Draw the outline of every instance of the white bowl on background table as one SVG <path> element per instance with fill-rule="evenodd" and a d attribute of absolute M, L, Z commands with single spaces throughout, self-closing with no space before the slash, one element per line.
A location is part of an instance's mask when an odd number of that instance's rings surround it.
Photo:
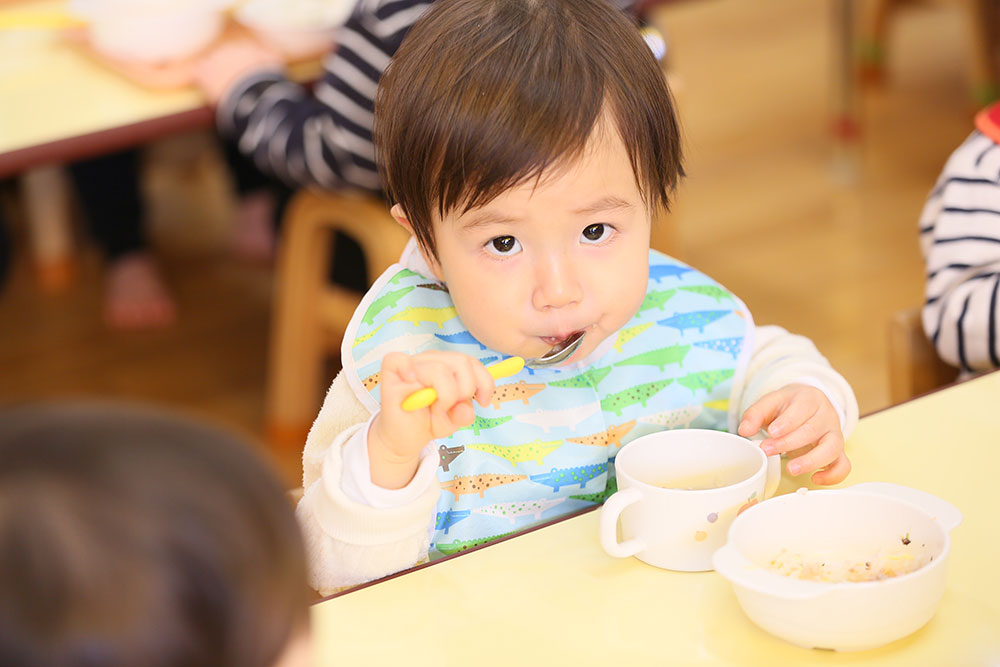
<path fill-rule="evenodd" d="M 346 22 L 356 4 L 356 0 L 249 0 L 236 9 L 234 17 L 239 23 L 253 32 L 258 38 L 279 51 L 285 56 L 293 60 L 323 55 L 334 46 L 338 29 Z"/>
<path fill-rule="evenodd" d="M 190 57 L 211 44 L 220 35 L 225 23 L 225 12 L 233 0 L 72 0 L 69 7 L 71 12 L 87 21 L 90 42 L 94 50 L 107 57 L 123 61 L 150 64 L 171 62 Z"/>

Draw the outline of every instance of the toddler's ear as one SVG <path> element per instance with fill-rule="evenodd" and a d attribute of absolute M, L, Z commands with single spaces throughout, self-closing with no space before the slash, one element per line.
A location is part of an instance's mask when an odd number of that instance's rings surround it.
<path fill-rule="evenodd" d="M 399 224 L 412 234 L 413 234 L 413 230 L 412 226 L 400 204 L 395 204 L 390 208 L 390 213 L 397 222 Z"/>
<path fill-rule="evenodd" d="M 428 253 L 422 244 L 418 243 L 417 247 L 426 263 L 437 280 L 443 283 L 444 279 L 443 272 L 437 258 Z M 415 236 L 412 225 L 405 213 L 400 204 L 395 204 L 390 208 L 390 213 L 395 220 L 411 234 Z"/>

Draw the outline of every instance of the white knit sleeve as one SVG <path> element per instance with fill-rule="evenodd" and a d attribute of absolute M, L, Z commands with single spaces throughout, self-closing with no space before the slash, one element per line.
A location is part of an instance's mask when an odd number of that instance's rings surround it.
<path fill-rule="evenodd" d="M 433 466 L 436 452 L 429 452 L 421 466 L 419 492 L 400 505 L 374 507 L 366 501 L 345 493 L 343 447 L 358 435 L 368 422 L 368 414 L 342 377 L 337 376 L 309 435 L 303 457 L 304 475 L 304 493 L 295 512 L 304 536 L 311 585 L 323 595 L 396 572 L 426 559 L 434 510 L 441 491 L 436 484 L 427 484 L 428 470 Z"/>
<path fill-rule="evenodd" d="M 303 489 L 307 489 L 319 478 L 323 457 L 338 435 L 351 427 L 368 421 L 372 414 L 361 403 L 350 388 L 345 375 L 341 372 L 335 378 L 328 391 L 321 409 L 310 430 L 303 451 Z"/>
<path fill-rule="evenodd" d="M 734 394 L 730 404 L 729 429 L 734 432 L 745 410 L 766 394 L 789 384 L 803 383 L 815 386 L 825 393 L 841 417 L 842 427 L 845 437 L 850 435 L 858 421 L 858 405 L 852 389 L 845 379 L 835 371 L 808 338 L 790 333 L 778 326 L 758 326 L 753 333 L 753 348 L 742 386 L 734 387 Z"/>

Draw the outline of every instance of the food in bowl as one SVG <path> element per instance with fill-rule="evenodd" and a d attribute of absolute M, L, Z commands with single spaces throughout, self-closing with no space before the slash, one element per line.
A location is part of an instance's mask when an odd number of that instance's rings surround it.
<path fill-rule="evenodd" d="M 913 572 L 934 559 L 932 555 L 919 557 L 911 550 L 905 549 L 907 545 L 898 549 L 890 550 L 880 549 L 864 558 L 836 556 L 829 554 L 806 554 L 794 552 L 784 548 L 768 562 L 767 569 L 783 576 L 802 580 L 822 582 L 862 582 L 882 580 Z"/>
<path fill-rule="evenodd" d="M 917 631 L 933 617 L 946 586 L 946 570 L 950 546 L 950 531 L 961 523 L 961 513 L 949 503 L 919 490 L 887 483 L 867 483 L 840 490 L 801 491 L 769 499 L 744 511 L 732 523 L 726 544 L 713 555 L 714 570 L 731 582 L 738 602 L 750 620 L 766 631 L 798 646 L 848 651 L 876 648 Z M 780 570 L 794 571 L 819 555 L 820 563 L 844 561 L 856 567 L 874 556 L 899 554 L 900 547 L 912 548 L 913 564 L 894 572 L 895 576 L 851 582 L 841 567 L 815 571 L 816 577 L 795 578 Z M 782 551 L 800 561 L 776 569 L 771 564 Z M 828 575 L 832 581 L 819 580 Z"/>

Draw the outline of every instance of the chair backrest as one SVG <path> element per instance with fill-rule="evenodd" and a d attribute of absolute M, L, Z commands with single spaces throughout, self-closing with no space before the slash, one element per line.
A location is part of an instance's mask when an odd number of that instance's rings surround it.
<path fill-rule="evenodd" d="M 893 404 L 901 402 L 954 381 L 958 375 L 958 370 L 942 361 L 923 331 L 920 307 L 914 307 L 895 312 L 890 318 L 888 334 L 889 340 L 889 364 L 890 398 Z"/>

